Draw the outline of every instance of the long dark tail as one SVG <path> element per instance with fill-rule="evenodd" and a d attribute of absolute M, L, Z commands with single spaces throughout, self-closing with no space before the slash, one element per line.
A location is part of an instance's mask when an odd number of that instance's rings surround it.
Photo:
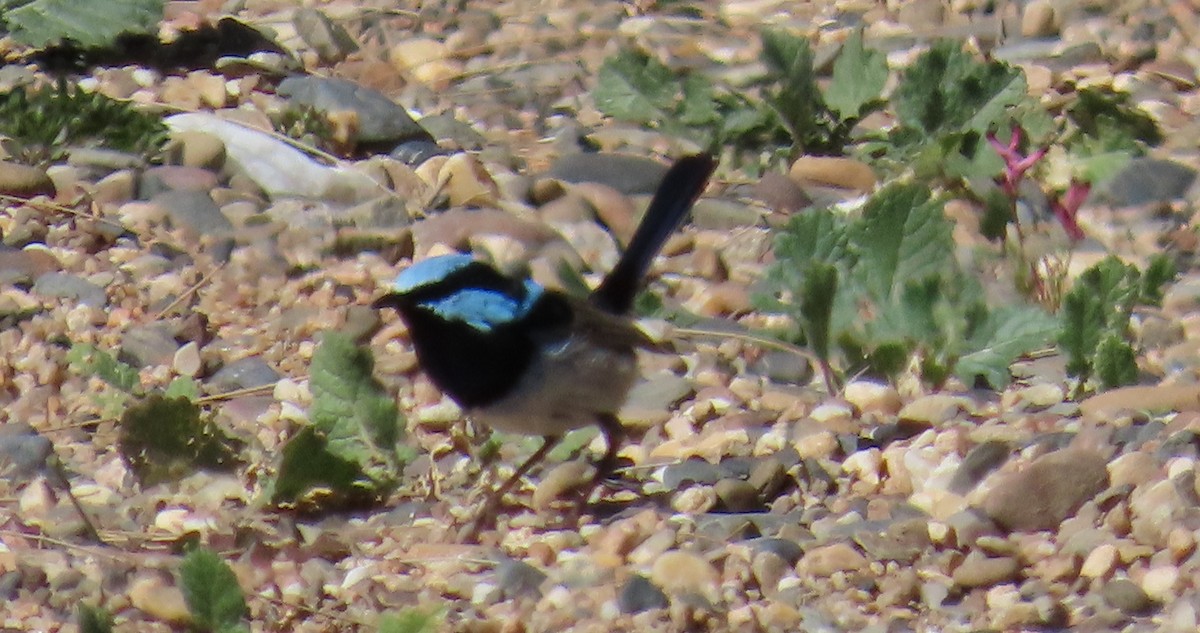
<path fill-rule="evenodd" d="M 682 223 L 688 211 L 702 192 L 715 168 L 716 161 L 706 153 L 682 157 L 673 164 L 664 177 L 630 243 L 617 264 L 589 297 L 592 304 L 605 311 L 620 314 L 630 311 L 642 280 L 652 262 L 668 238 Z"/>

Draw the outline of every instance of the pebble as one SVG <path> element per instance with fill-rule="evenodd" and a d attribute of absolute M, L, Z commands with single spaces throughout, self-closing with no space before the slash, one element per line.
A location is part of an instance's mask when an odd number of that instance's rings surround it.
<path fill-rule="evenodd" d="M 1105 181 L 1104 187 L 1096 194 L 1115 207 L 1133 206 L 1155 203 L 1164 203 L 1183 198 L 1196 178 L 1197 172 L 1193 168 L 1173 160 L 1147 157 L 1140 157 L 1132 160 L 1120 171 Z"/>
<path fill-rule="evenodd" d="M 793 163 L 789 171 L 789 177 L 802 185 L 811 184 L 840 187 L 866 193 L 875 187 L 877 177 L 871 167 L 857 160 L 846 158 L 814 156 L 802 156 Z"/>
<path fill-rule="evenodd" d="M 543 594 L 541 587 L 547 578 L 546 574 L 525 562 L 506 558 L 498 561 L 495 570 L 495 581 L 503 596 L 507 599 L 514 599 L 524 597 L 539 597 Z"/>
<path fill-rule="evenodd" d="M 5 478 L 20 482 L 41 471 L 46 465 L 46 460 L 53 454 L 53 448 L 49 439 L 39 434 L 27 423 L 10 420 L 0 426 L 0 478 Z"/>
<path fill-rule="evenodd" d="M 1107 460 L 1100 454 L 1085 449 L 1064 449 L 1047 454 L 1035 460 L 1025 470 L 1007 475 L 990 490 L 983 504 L 983 511 L 1003 528 L 1012 531 L 1029 531 L 1052 530 L 1076 512 L 1082 504 L 1108 486 Z"/>
<path fill-rule="evenodd" d="M 860 571 L 866 568 L 868 564 L 866 557 L 853 546 L 844 542 L 836 542 L 809 550 L 804 555 L 797 564 L 797 568 L 800 573 L 818 577 L 828 577 L 837 572 L 851 572 Z"/>
<path fill-rule="evenodd" d="M 865 413 L 877 413 L 887 415 L 895 415 L 902 409 L 902 401 L 895 387 L 885 383 L 859 380 L 848 383 L 843 390 L 843 396 L 846 401 Z"/>
<path fill-rule="evenodd" d="M 711 600 L 716 601 L 721 578 L 715 567 L 704 558 L 695 553 L 678 550 L 673 550 L 664 553 L 654 561 L 649 576 L 651 581 L 668 593 L 677 594 L 697 594 Z"/>
<path fill-rule="evenodd" d="M 898 413 L 900 419 L 923 423 L 933 427 L 942 426 L 966 410 L 964 398 L 950 394 L 936 393 L 920 397 L 904 406 Z"/>
<path fill-rule="evenodd" d="M 122 338 L 121 347 L 118 358 L 136 368 L 152 367 L 162 365 L 169 366 L 173 364 L 175 356 L 180 346 L 166 327 L 161 324 L 153 324 L 148 326 L 135 326 L 128 329 Z"/>
<path fill-rule="evenodd" d="M 275 384 L 282 376 L 262 358 L 258 356 L 250 356 L 236 360 L 225 365 L 209 378 L 208 383 L 215 392 L 219 393 L 265 386 Z"/>
<path fill-rule="evenodd" d="M 1025 6 L 1021 23 L 1021 33 L 1024 37 L 1035 38 L 1043 38 L 1057 35 L 1059 28 L 1059 21 L 1053 4 L 1047 0 L 1033 0 Z"/>
<path fill-rule="evenodd" d="M 292 21 L 297 33 L 308 46 L 315 50 L 322 63 L 330 64 L 340 61 L 359 49 L 358 44 L 346 29 L 317 9 L 306 7 L 299 7 L 293 15 Z"/>
<path fill-rule="evenodd" d="M 1093 579 L 1105 578 L 1114 569 L 1117 558 L 1117 549 L 1112 543 L 1104 543 L 1092 550 L 1087 555 L 1080 568 L 1079 574 L 1083 577 Z"/>
<path fill-rule="evenodd" d="M 207 190 L 170 190 L 157 195 L 149 201 L 165 211 L 174 226 L 187 228 L 202 236 L 226 236 L 233 232 L 233 224 L 224 215 Z"/>
<path fill-rule="evenodd" d="M 40 195 L 52 196 L 56 194 L 54 182 L 44 169 L 6 161 L 0 161 L 0 194 L 23 198 L 30 198 Z"/>
<path fill-rule="evenodd" d="M 591 466 L 585 462 L 580 460 L 573 460 L 558 464 L 542 477 L 534 491 L 532 499 L 534 508 L 548 509 L 552 502 L 563 497 L 571 491 L 577 489 L 591 479 Z"/>
<path fill-rule="evenodd" d="M 1005 463 L 1009 457 L 1011 449 L 1007 443 L 999 440 L 989 440 L 978 445 L 969 452 L 958 467 L 948 485 L 950 491 L 960 495 L 965 495 L 973 489 L 990 473 Z"/>
<path fill-rule="evenodd" d="M 105 306 L 108 300 L 105 290 L 99 286 L 87 280 L 73 274 L 62 272 L 48 272 L 37 277 L 33 285 L 33 292 L 44 297 L 75 301 L 82 305 L 99 308 Z"/>
<path fill-rule="evenodd" d="M 625 195 L 650 194 L 654 192 L 665 174 L 667 167 L 657 161 L 640 156 L 621 154 L 597 153 L 575 153 L 560 157 L 548 170 L 547 176 L 571 183 L 579 183 L 590 182 L 605 185 Z"/>
<path fill-rule="evenodd" d="M 1101 592 L 1103 599 L 1110 605 L 1131 616 L 1140 616 L 1148 614 L 1155 605 L 1153 601 L 1137 584 L 1126 578 L 1119 578 L 1106 583 Z"/>
<path fill-rule="evenodd" d="M 667 465 L 662 474 L 662 481 L 665 488 L 669 490 L 678 490 L 696 485 L 709 485 L 714 484 L 721 479 L 722 473 L 718 466 L 700 458 L 691 458 L 678 463 Z"/>
<path fill-rule="evenodd" d="M 1181 574 L 1179 568 L 1173 565 L 1160 565 L 1147 570 L 1141 580 L 1141 588 L 1151 600 L 1158 602 L 1168 602 L 1175 597 L 1176 589 L 1179 584 Z"/>
<path fill-rule="evenodd" d="M 1016 579 L 1021 566 L 1019 561 L 1011 557 L 1003 557 L 989 558 L 975 551 L 970 553 L 952 573 L 952 580 L 956 586 L 969 589 L 980 587 L 987 587 Z"/>
<path fill-rule="evenodd" d="M 633 574 L 618 591 L 617 603 L 621 613 L 629 615 L 640 613 L 646 611 L 666 608 L 669 604 L 666 594 L 650 580 L 644 576 L 637 574 Z"/>
<path fill-rule="evenodd" d="M 718 507 L 725 511 L 737 513 L 761 510 L 763 505 L 759 498 L 757 489 L 747 481 L 736 479 L 725 478 L 716 482 L 713 487 L 719 503 Z"/>
<path fill-rule="evenodd" d="M 763 551 L 754 555 L 751 564 L 751 570 L 756 581 L 765 596 L 770 597 L 775 594 L 780 581 L 791 569 L 789 564 L 783 559 L 774 553 Z"/>
<path fill-rule="evenodd" d="M 130 605 L 157 620 L 182 624 L 191 623 L 191 615 L 181 590 L 177 587 L 166 584 L 161 575 L 152 573 L 134 579 L 129 585 L 128 598 Z"/>

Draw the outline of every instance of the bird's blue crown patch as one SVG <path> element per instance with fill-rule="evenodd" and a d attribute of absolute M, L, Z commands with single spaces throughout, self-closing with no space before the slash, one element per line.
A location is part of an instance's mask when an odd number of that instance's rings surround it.
<path fill-rule="evenodd" d="M 462 254 L 450 254 L 431 258 L 415 263 L 399 273 L 393 283 L 393 291 L 402 294 L 441 281 L 454 272 L 471 264 L 474 260 L 470 255 Z"/>
<path fill-rule="evenodd" d="M 543 287 L 531 281 L 526 281 L 524 285 L 524 297 L 515 297 L 490 289 L 469 288 L 460 290 L 446 297 L 428 302 L 423 305 L 445 319 L 462 322 L 481 332 L 489 332 L 499 326 L 519 320 L 528 314 L 536 301 L 543 294 Z"/>

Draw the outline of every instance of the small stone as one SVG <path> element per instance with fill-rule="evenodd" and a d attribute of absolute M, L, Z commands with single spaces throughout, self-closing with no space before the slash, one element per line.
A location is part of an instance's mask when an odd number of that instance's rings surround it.
<path fill-rule="evenodd" d="M 709 485 L 714 484 L 721 479 L 721 472 L 718 466 L 702 459 L 694 458 L 677 463 L 668 465 L 663 471 L 662 478 L 664 487 L 669 490 L 677 490 L 696 485 Z"/>
<path fill-rule="evenodd" d="M 506 599 L 513 599 L 527 596 L 539 598 L 542 594 L 541 586 L 547 578 L 546 574 L 525 562 L 511 559 L 503 559 L 498 562 L 495 569 L 495 582 Z"/>
<path fill-rule="evenodd" d="M 773 456 L 761 460 L 755 463 L 748 479 L 748 483 L 758 494 L 761 499 L 768 500 L 776 498 L 789 484 L 789 477 L 783 463 L 777 458 Z"/>
<path fill-rule="evenodd" d="M 819 577 L 828 577 L 839 571 L 846 572 L 860 571 L 866 568 L 869 563 L 865 556 L 850 544 L 843 542 L 838 542 L 815 548 L 807 552 L 797 564 L 800 573 Z"/>
<path fill-rule="evenodd" d="M 644 576 L 635 574 L 622 586 L 618 593 L 617 600 L 618 607 L 623 614 L 631 615 L 651 610 L 668 608 L 669 602 L 666 594 L 657 586 Z"/>
<path fill-rule="evenodd" d="M 1121 578 L 1108 582 L 1102 590 L 1102 596 L 1108 604 L 1131 616 L 1139 616 L 1148 614 L 1155 605 L 1148 595 L 1134 582 L 1125 578 Z"/>
<path fill-rule="evenodd" d="M 747 481 L 726 478 L 718 481 L 714 484 L 713 488 L 719 502 L 719 509 L 730 512 L 749 512 L 762 509 L 762 504 L 759 499 L 757 489 Z"/>
<path fill-rule="evenodd" d="M 1055 36 L 1059 30 L 1059 22 L 1054 6 L 1047 0 L 1032 0 L 1025 7 L 1021 23 L 1021 33 L 1024 37 L 1033 38 L 1041 38 Z"/>
<path fill-rule="evenodd" d="M 229 363 L 216 372 L 208 381 L 213 390 L 219 393 L 272 385 L 280 379 L 280 374 L 269 365 L 265 360 L 258 356 L 249 356 Z"/>
<path fill-rule="evenodd" d="M 179 347 L 178 343 L 166 328 L 162 325 L 132 326 L 122 338 L 121 348 L 118 354 L 118 359 L 136 368 L 152 367 L 161 365 L 170 366 Z"/>
<path fill-rule="evenodd" d="M 460 152 L 449 157 L 443 165 L 438 176 L 439 187 L 447 194 L 451 206 L 473 207 L 494 206 L 499 197 L 499 188 L 495 181 L 481 163 L 469 154 Z"/>
<path fill-rule="evenodd" d="M 843 395 L 844 399 L 864 413 L 869 412 L 894 415 L 902 409 L 902 401 L 895 387 L 885 383 L 863 380 L 849 382 L 843 389 Z"/>
<path fill-rule="evenodd" d="M 746 544 L 750 546 L 755 552 L 770 552 L 778 556 L 784 560 L 790 565 L 795 565 L 803 554 L 803 550 L 798 543 L 790 539 L 770 537 L 762 537 L 748 540 Z"/>
<path fill-rule="evenodd" d="M 1079 572 L 1080 576 L 1093 579 L 1104 578 L 1113 570 L 1117 559 L 1117 548 L 1110 543 L 1104 543 L 1092 550 L 1083 561 Z"/>
<path fill-rule="evenodd" d="M 203 168 L 174 165 L 161 165 L 146 169 L 139 179 L 137 196 L 142 199 L 151 199 L 160 194 L 169 191 L 191 191 L 204 192 L 207 197 L 208 192 L 219 186 L 218 176 L 212 171 Z"/>
<path fill-rule="evenodd" d="M 1173 565 L 1161 565 L 1151 568 L 1146 572 L 1141 581 L 1141 587 L 1148 597 L 1157 602 L 1167 602 L 1175 598 L 1176 588 L 1180 579 L 1180 569 Z"/>
<path fill-rule="evenodd" d="M 359 48 L 353 37 L 339 24 L 317 9 L 301 7 L 293 14 L 292 21 L 297 33 L 306 44 L 316 51 L 321 61 L 328 64 L 340 61 Z"/>
<path fill-rule="evenodd" d="M 678 550 L 673 550 L 664 553 L 655 560 L 650 573 L 650 579 L 667 592 L 681 594 L 696 594 L 715 601 L 720 583 L 720 575 L 711 563 L 695 553 Z"/>
<path fill-rule="evenodd" d="M 45 170 L 39 168 L 6 161 L 0 161 L 0 194 L 23 198 L 31 198 L 39 195 L 54 196 L 56 192 L 53 181 Z"/>
<path fill-rule="evenodd" d="M 650 194 L 655 191 L 667 170 L 665 166 L 657 161 L 640 156 L 622 154 L 600 153 L 577 153 L 566 155 L 558 159 L 551 167 L 547 174 L 549 177 L 571 183 L 593 182 L 606 185 L 626 195 L 637 194 Z"/>
<path fill-rule="evenodd" d="M 389 52 L 389 60 L 395 68 L 411 75 L 413 79 L 426 84 L 434 90 L 444 90 L 449 84 L 451 80 L 462 72 L 462 63 L 453 59 L 444 43 L 430 38 L 418 37 L 409 37 L 394 45 Z"/>
<path fill-rule="evenodd" d="M 948 422 L 965 410 L 963 398 L 952 394 L 936 393 L 920 397 L 904 406 L 898 413 L 900 419 L 923 423 L 936 428 Z"/>
<path fill-rule="evenodd" d="M 130 586 L 128 593 L 128 598 L 131 605 L 155 619 L 182 624 L 191 623 L 191 615 L 181 590 L 177 587 L 167 585 L 157 573 L 134 579 Z"/>
<path fill-rule="evenodd" d="M 164 211 L 174 226 L 187 228 L 202 236 L 207 235 L 225 236 L 231 234 L 234 228 L 230 220 L 222 214 L 219 206 L 215 203 L 207 190 L 171 190 L 156 195 L 150 202 Z"/>
<path fill-rule="evenodd" d="M 845 158 L 814 156 L 802 156 L 793 163 L 789 171 L 789 177 L 802 185 L 807 184 L 840 187 L 862 192 L 870 191 L 876 185 L 877 177 L 871 167 L 859 161 Z"/>
<path fill-rule="evenodd" d="M 1016 579 L 1021 566 L 1019 561 L 1011 557 L 988 558 L 977 551 L 972 551 L 953 572 L 952 579 L 957 587 L 969 588 L 986 587 Z"/>
<path fill-rule="evenodd" d="M 1158 203 L 1165 203 L 1185 197 L 1197 174 L 1195 169 L 1176 161 L 1157 158 L 1141 157 L 1132 159 L 1121 171 L 1107 179 L 1099 195 L 1115 207 L 1131 206 Z"/>
<path fill-rule="evenodd" d="M 775 211 L 781 213 L 793 213 L 801 210 L 812 204 L 812 200 L 794 180 L 784 175 L 774 171 L 768 171 L 761 179 L 750 188 L 750 195 L 762 202 Z"/>
<path fill-rule="evenodd" d="M 0 479 L 7 478 L 19 482 L 40 471 L 46 466 L 47 460 L 53 452 L 52 444 L 47 438 L 37 433 L 29 424 L 10 420 L 0 426 Z"/>
<path fill-rule="evenodd" d="M 532 500 L 534 508 L 545 509 L 549 508 L 552 502 L 577 489 L 591 479 L 591 467 L 586 462 L 579 460 L 574 460 L 559 464 L 550 470 L 541 480 L 534 491 Z"/>
<path fill-rule="evenodd" d="M 983 504 L 984 512 L 1003 528 L 1012 531 L 1034 531 L 1055 529 L 1066 519 L 1070 517 L 1088 500 L 1107 487 L 1108 477 L 1105 458 L 1096 452 L 1082 449 L 1064 449 L 1047 454 L 1035 460 L 1024 470 L 1008 475 L 990 491 Z"/>
<path fill-rule="evenodd" d="M 1001 466 L 1009 457 L 1011 449 L 1007 443 L 997 440 L 990 440 L 982 443 L 972 449 L 962 461 L 948 485 L 950 491 L 960 495 L 965 495 L 973 489 L 990 473 Z"/>
<path fill-rule="evenodd" d="M 176 373 L 182 376 L 187 376 L 194 377 L 198 375 L 202 365 L 199 348 L 195 341 L 189 341 L 176 351 L 172 363 L 172 367 Z"/>
<path fill-rule="evenodd" d="M 91 282 L 70 273 L 58 272 L 49 272 L 38 277 L 33 286 L 33 292 L 44 297 L 72 300 L 84 305 L 92 307 L 102 307 L 106 305 L 108 300 L 104 289 Z"/>
<path fill-rule="evenodd" d="M 775 594 L 780 580 L 791 570 L 787 562 L 774 553 L 764 551 L 756 554 L 753 558 L 751 564 L 751 570 L 764 595 L 769 597 Z"/>
<path fill-rule="evenodd" d="M 882 531 L 859 531 L 854 534 L 854 539 L 872 559 L 882 561 L 912 562 L 928 549 L 931 543 L 927 520 L 922 518 L 891 521 Z"/>

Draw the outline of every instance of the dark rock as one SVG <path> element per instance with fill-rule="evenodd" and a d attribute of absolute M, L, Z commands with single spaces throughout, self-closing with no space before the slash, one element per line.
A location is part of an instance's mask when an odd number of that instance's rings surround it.
<path fill-rule="evenodd" d="M 966 456 L 953 476 L 948 486 L 949 490 L 960 495 L 965 495 L 977 485 L 991 472 L 1002 465 L 1009 457 L 1011 449 L 1006 442 L 995 440 L 989 440 L 974 447 Z"/>
<path fill-rule="evenodd" d="M 618 593 L 617 600 L 618 607 L 623 614 L 630 615 L 650 610 L 667 608 L 669 604 L 666 594 L 646 577 L 635 574 L 622 586 Z"/>
<path fill-rule="evenodd" d="M 273 384 L 279 380 L 280 376 L 269 364 L 260 357 L 256 356 L 251 356 L 234 361 L 224 366 L 211 377 L 209 383 L 215 391 L 219 393 L 264 386 Z"/>
<path fill-rule="evenodd" d="M 469 124 L 447 114 L 439 114 L 423 117 L 420 122 L 421 127 L 428 131 L 433 138 L 440 143 L 447 142 L 459 150 L 468 151 L 479 151 L 488 146 L 487 138 Z"/>
<path fill-rule="evenodd" d="M 360 143 L 373 144 L 396 144 L 406 140 L 433 140 L 429 133 L 414 121 L 406 110 L 381 93 L 348 80 L 299 75 L 286 78 L 277 89 L 278 94 L 287 97 L 294 103 L 310 106 L 317 110 L 325 112 L 353 111 L 358 119 L 357 139 Z"/>
<path fill-rule="evenodd" d="M 29 198 L 39 195 L 54 196 L 56 191 L 54 184 L 44 169 L 5 161 L 0 161 L 0 194 L 23 198 Z"/>
<path fill-rule="evenodd" d="M 41 472 L 53 451 L 51 443 L 47 438 L 39 434 L 27 423 L 10 421 L 0 425 L 0 477 L 21 481 Z"/>
<path fill-rule="evenodd" d="M 758 493 L 761 499 L 769 501 L 776 498 L 781 492 L 790 487 L 787 471 L 781 460 L 773 455 L 757 461 L 747 481 Z"/>
<path fill-rule="evenodd" d="M 909 563 L 917 559 L 931 544 L 928 532 L 928 521 L 924 519 L 908 519 L 890 522 L 882 531 L 861 531 L 855 534 L 854 539 L 866 553 L 876 560 Z"/>
<path fill-rule="evenodd" d="M 663 472 L 663 484 L 669 490 L 679 490 L 694 485 L 712 485 L 722 478 L 721 471 L 717 466 L 705 460 L 698 458 L 692 458 L 681 462 L 668 465 Z"/>
<path fill-rule="evenodd" d="M 216 174 L 204 168 L 173 165 L 160 165 L 145 170 L 140 176 L 137 195 L 139 199 L 148 200 L 160 194 L 170 191 L 199 191 L 207 194 L 219 185 L 219 180 Z"/>
<path fill-rule="evenodd" d="M 297 9 L 292 18 L 292 22 L 298 34 L 305 43 L 315 50 L 322 62 L 331 63 L 340 61 L 360 47 L 346 29 L 317 9 L 302 7 Z"/>
<path fill-rule="evenodd" d="M 593 182 L 607 185 L 625 194 L 649 194 L 654 192 L 666 171 L 666 166 L 654 160 L 639 156 L 620 154 L 590 153 L 577 153 L 564 156 L 552 165 L 547 175 L 570 183 Z"/>
<path fill-rule="evenodd" d="M 783 385 L 803 385 L 808 383 L 813 376 L 812 364 L 808 359 L 791 352 L 774 350 L 766 352 L 755 364 L 754 371 L 766 377 L 775 383 Z"/>
<path fill-rule="evenodd" d="M 756 552 L 762 551 L 773 553 L 781 558 L 790 565 L 795 565 L 804 553 L 804 549 L 797 543 L 789 539 L 769 537 L 758 537 L 745 542 Z"/>
<path fill-rule="evenodd" d="M 1196 171 L 1190 167 L 1171 160 L 1144 157 L 1134 159 L 1120 171 L 1109 179 L 1101 194 L 1112 206 L 1121 207 L 1166 202 L 1183 198 L 1196 178 Z"/>
<path fill-rule="evenodd" d="M 70 273 L 58 272 L 49 272 L 38 277 L 32 286 L 34 292 L 45 297 L 73 300 L 81 304 L 93 307 L 102 307 L 107 304 L 107 297 L 104 289 L 91 282 Z"/>
<path fill-rule="evenodd" d="M 759 459 L 743 456 L 726 456 L 721 459 L 717 465 L 721 472 L 723 477 L 746 480 Z"/>
<path fill-rule="evenodd" d="M 1101 593 L 1104 600 L 1111 606 L 1118 609 L 1127 615 L 1134 616 L 1148 615 L 1156 606 L 1154 601 L 1134 582 L 1125 578 L 1120 578 L 1108 582 L 1103 588 Z"/>
<path fill-rule="evenodd" d="M 972 551 L 952 573 L 952 580 L 956 586 L 968 589 L 980 587 L 988 587 L 1015 579 L 1019 574 L 1021 567 L 1020 562 L 1014 558 L 1008 557 L 989 558 L 977 551 Z"/>
<path fill-rule="evenodd" d="M 513 599 L 527 596 L 538 597 L 542 596 L 541 586 L 547 577 L 545 573 L 524 562 L 510 559 L 503 559 L 497 563 L 495 571 L 496 583 L 505 599 Z"/>
<path fill-rule="evenodd" d="M 233 224 L 223 213 L 207 191 L 195 190 L 171 190 L 155 196 L 149 201 L 163 210 L 174 226 L 187 228 L 201 235 L 226 236 L 233 232 Z"/>
<path fill-rule="evenodd" d="M 405 141 L 399 144 L 390 152 L 389 156 L 409 166 L 416 167 L 435 156 L 446 155 L 451 153 L 433 141 L 421 139 Z"/>
<path fill-rule="evenodd" d="M 164 324 L 153 324 L 152 325 L 131 327 L 123 336 L 118 359 L 136 368 L 170 365 L 179 346 L 173 335 Z"/>
<path fill-rule="evenodd" d="M 759 499 L 757 490 L 745 480 L 725 478 L 716 482 L 714 489 L 721 510 L 736 513 L 762 510 L 763 506 Z"/>

